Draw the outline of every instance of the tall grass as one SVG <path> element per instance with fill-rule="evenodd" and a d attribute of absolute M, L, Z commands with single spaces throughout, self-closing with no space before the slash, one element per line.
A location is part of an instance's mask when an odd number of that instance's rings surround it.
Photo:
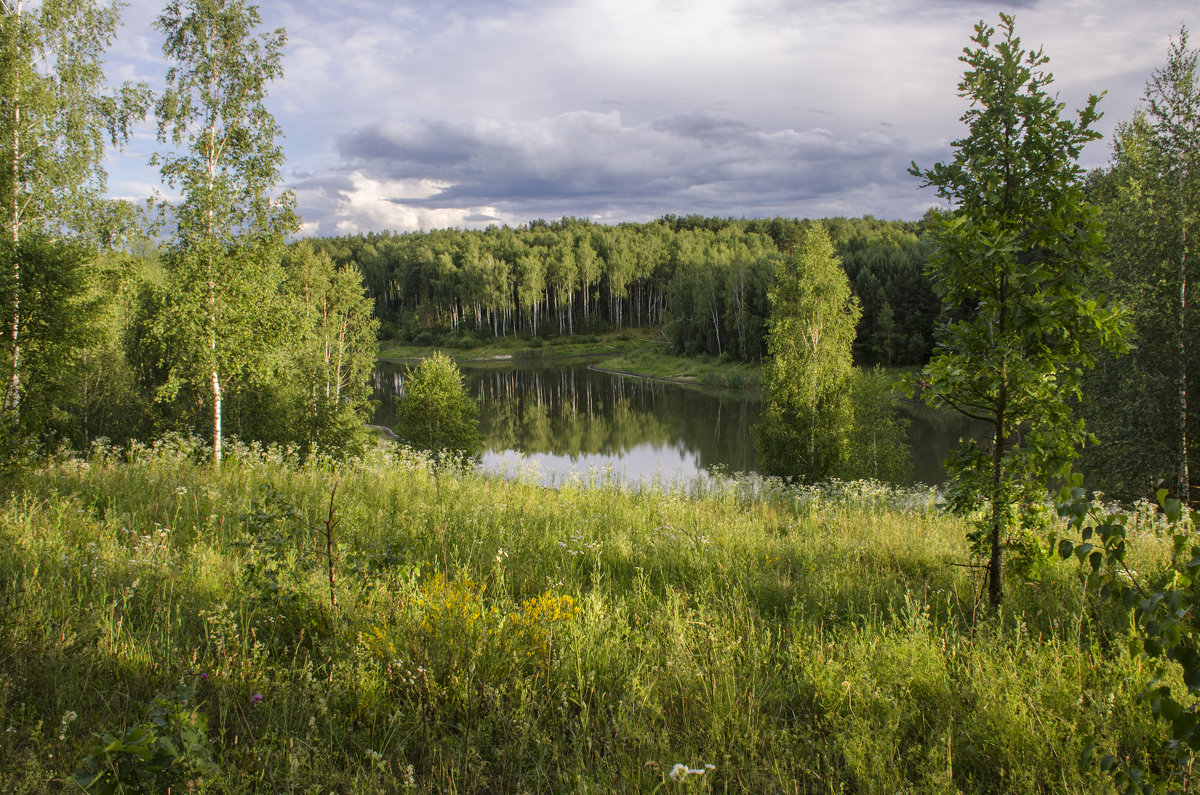
<path fill-rule="evenodd" d="M 1145 765 L 1164 734 L 1135 698 L 1150 672 L 1086 607 L 1075 571 L 1050 561 L 1011 588 L 1005 611 L 989 616 L 979 604 L 980 574 L 969 567 L 962 524 L 938 512 L 934 494 L 858 483 L 792 490 L 770 482 L 718 478 L 694 489 L 566 484 L 554 490 L 441 467 L 403 453 L 377 453 L 358 463 L 297 465 L 283 455 L 241 449 L 214 475 L 191 442 L 172 440 L 148 449 L 98 450 L 86 460 L 67 458 L 27 474 L 0 506 L 0 791 L 33 792 L 70 788 L 68 779 L 100 741 L 145 722 L 157 695 L 191 681 L 208 724 L 204 741 L 220 770 L 189 774 L 191 789 L 219 792 L 539 792 L 686 791 L 783 792 L 1103 792 L 1111 786 L 1101 773 L 1077 762 L 1086 736 Z M 325 549 L 330 525 L 335 542 L 333 598 Z"/>

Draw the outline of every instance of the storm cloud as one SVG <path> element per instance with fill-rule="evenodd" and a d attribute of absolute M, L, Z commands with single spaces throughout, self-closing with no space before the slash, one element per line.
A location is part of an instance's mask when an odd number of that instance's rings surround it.
<path fill-rule="evenodd" d="M 823 207 L 833 212 L 882 211 L 885 206 L 870 206 L 875 197 L 912 190 L 911 179 L 905 172 L 910 160 L 940 154 L 936 147 L 927 152 L 883 127 L 846 136 L 822 128 L 770 130 L 700 112 L 682 114 L 640 124 L 626 124 L 618 110 L 603 112 L 574 111 L 548 118 L 503 123 L 492 120 L 374 123 L 350 132 L 338 141 L 337 153 L 351 172 L 383 183 L 405 186 L 405 193 L 387 198 L 398 204 L 427 209 L 492 207 L 505 216 L 608 215 L 644 220 L 670 212 L 725 215 L 752 207 L 759 214 L 793 214 L 798 206 Z M 414 179 L 436 189 L 426 195 L 412 196 Z"/>
<path fill-rule="evenodd" d="M 509 223 L 571 215 L 610 222 L 692 213 L 737 217 L 857 215 L 915 219 L 937 200 L 906 172 L 912 160 L 926 167 L 949 156 L 966 105 L 957 95 L 961 52 L 978 20 L 996 24 L 1000 10 L 1013 12 L 1025 46 L 1044 47 L 1057 80 L 1052 87 L 1070 110 L 1105 89 L 1103 133 L 1132 116 L 1151 70 L 1165 59 L 1168 42 L 1192 9 L 1192 0 L 1081 0 L 1060 3 L 972 0 L 519 0 L 430 3 L 354 0 L 338 3 L 262 1 L 264 24 L 288 28 L 286 77 L 271 89 L 269 104 L 286 136 L 286 187 L 295 190 L 307 234 L 327 234 Z M 127 12 L 128 27 L 111 59 L 110 73 L 160 86 L 164 70 L 151 26 L 157 3 L 134 1 Z M 143 163 L 160 146 L 148 121 L 125 154 L 110 159 L 112 195 L 140 199 L 157 178 Z M 1083 165 L 1094 168 L 1108 160 L 1107 142 L 1085 149 Z"/>

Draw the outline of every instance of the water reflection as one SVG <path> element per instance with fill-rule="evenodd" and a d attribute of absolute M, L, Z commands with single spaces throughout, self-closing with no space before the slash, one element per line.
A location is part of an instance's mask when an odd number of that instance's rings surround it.
<path fill-rule="evenodd" d="M 718 466 L 730 472 L 756 472 L 756 455 L 750 428 L 760 420 L 761 404 L 757 395 L 721 390 L 705 390 L 593 371 L 585 364 L 462 366 L 467 388 L 480 404 L 480 427 L 487 448 L 481 463 L 487 469 L 511 474 L 531 469 L 543 483 L 563 482 L 576 475 L 585 481 L 610 475 L 632 481 L 658 479 L 665 483 L 691 479 Z M 961 436 L 978 433 L 977 427 L 957 416 L 901 405 L 911 420 L 908 437 L 913 445 L 913 482 L 941 483 L 945 476 L 942 464 Z M 391 427 L 394 422 L 393 398 L 400 390 L 406 365 L 380 361 L 375 372 L 375 398 L 380 402 L 374 423 Z"/>
<path fill-rule="evenodd" d="M 760 406 L 758 399 L 738 393 L 726 394 L 594 371 L 584 363 L 548 366 L 463 366 L 467 388 L 480 404 L 480 428 L 487 449 L 482 462 L 488 469 L 511 472 L 518 468 L 537 466 L 545 480 L 561 481 L 572 472 L 585 476 L 611 471 L 616 475 L 633 480 L 660 478 L 665 482 L 689 478 L 719 465 L 729 471 L 755 471 L 756 459 L 749 428 L 759 420 Z M 375 374 L 376 397 L 380 402 L 374 423 L 391 426 L 394 421 L 393 396 L 399 392 L 405 365 L 380 361 Z"/>

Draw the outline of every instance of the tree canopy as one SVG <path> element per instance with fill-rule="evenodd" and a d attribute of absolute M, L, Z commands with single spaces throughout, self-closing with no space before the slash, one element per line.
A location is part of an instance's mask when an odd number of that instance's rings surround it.
<path fill-rule="evenodd" d="M 257 34 L 261 21 L 258 8 L 239 0 L 172 0 L 155 23 L 166 39 L 162 50 L 168 61 L 167 88 L 156 104 L 160 141 L 173 143 L 175 151 L 155 156 L 165 182 L 182 190 L 183 200 L 171 207 L 174 228 L 168 324 L 163 329 L 185 355 L 176 356 L 162 396 L 173 399 L 181 388 L 207 383 L 210 404 L 213 460 L 219 467 L 222 453 L 222 400 L 231 380 L 235 387 L 264 378 L 272 343 L 278 341 L 278 314 L 268 311 L 281 279 L 278 258 L 285 236 L 299 228 L 290 192 L 275 195 L 284 153 L 275 140 L 280 130 L 264 104 L 268 84 L 282 75 L 283 30 Z"/>
<path fill-rule="evenodd" d="M 780 267 L 770 294 L 769 360 L 764 377 L 764 417 L 756 432 L 760 466 L 766 473 L 810 481 L 838 474 L 849 457 L 847 430 L 853 422 L 853 410 L 847 385 L 853 373 L 852 347 L 860 310 L 851 292 L 849 282 L 836 257 L 827 232 L 820 224 L 811 227 L 802 235 L 795 256 Z"/>

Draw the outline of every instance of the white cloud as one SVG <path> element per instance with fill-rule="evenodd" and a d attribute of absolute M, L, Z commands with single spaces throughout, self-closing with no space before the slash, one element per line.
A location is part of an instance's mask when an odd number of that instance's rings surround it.
<path fill-rule="evenodd" d="M 1044 45 L 1062 99 L 1073 109 L 1105 88 L 1103 131 L 1131 115 L 1150 71 L 1165 58 L 1168 38 L 1192 10 L 1191 0 L 1084 0 L 997 3 L 989 0 L 447 0 L 435 4 L 410 0 L 261 1 L 265 25 L 289 29 L 285 79 L 273 89 L 269 102 L 287 136 L 285 144 L 307 231 L 425 228 L 572 215 L 618 220 L 652 218 L 667 212 L 748 215 L 841 213 L 913 218 L 935 201 L 904 171 L 911 159 L 927 166 L 946 155 L 965 106 L 955 92 L 962 66 L 957 60 L 979 18 L 995 24 L 999 9 L 1015 10 L 1018 32 L 1028 46 Z M 112 75 L 161 81 L 157 35 L 148 26 L 159 10 L 159 0 L 135 0 L 128 13 L 129 28 L 110 58 Z M 113 187 L 145 184 L 144 174 L 121 178 L 126 159 L 112 159 Z M 1085 151 L 1086 166 L 1107 160 L 1106 142 Z M 155 145 L 136 144 L 141 157 Z"/>

